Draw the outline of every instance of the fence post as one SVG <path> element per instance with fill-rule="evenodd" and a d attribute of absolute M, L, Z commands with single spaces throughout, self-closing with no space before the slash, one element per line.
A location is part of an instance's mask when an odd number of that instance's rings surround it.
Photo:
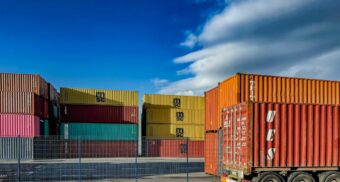
<path fill-rule="evenodd" d="M 135 181 L 137 182 L 138 180 L 138 171 L 137 173 L 138 167 L 138 157 L 139 149 L 138 151 L 139 147 L 139 135 L 137 135 L 135 149 L 135 155 L 136 153 L 135 158 Z"/>
<path fill-rule="evenodd" d="M 189 138 L 186 138 L 186 159 L 187 157 L 186 165 L 187 167 L 186 166 L 187 178 L 187 182 L 189 182 Z"/>
<path fill-rule="evenodd" d="M 81 143 L 80 137 L 78 137 L 78 164 L 79 168 L 78 173 L 78 181 L 80 181 L 81 182 L 82 178 L 81 177 L 81 145 L 80 147 Z"/>
<path fill-rule="evenodd" d="M 18 165 L 17 163 L 18 169 L 17 168 L 18 172 L 18 181 L 20 182 L 21 180 L 21 157 L 20 155 L 21 151 L 21 147 L 20 143 L 21 145 L 20 135 L 18 135 L 17 141 L 18 147 L 17 145 L 18 159 Z"/>

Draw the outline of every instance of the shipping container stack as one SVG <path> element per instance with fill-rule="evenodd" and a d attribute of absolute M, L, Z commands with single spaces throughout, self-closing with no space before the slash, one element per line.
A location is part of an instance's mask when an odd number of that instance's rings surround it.
<path fill-rule="evenodd" d="M 205 161 L 205 173 L 217 176 L 219 175 L 218 170 L 219 170 L 218 166 L 219 156 L 218 152 L 219 136 L 218 132 L 221 130 L 221 126 L 219 123 L 221 119 L 222 116 L 219 114 L 218 101 L 219 92 L 218 87 L 216 87 L 206 92 L 205 93 L 205 141 L 204 145 L 205 145 L 204 149 L 205 149 L 204 153 Z"/>
<path fill-rule="evenodd" d="M 143 147 L 143 152 L 145 156 L 154 157 L 186 157 L 186 144 L 188 141 L 188 153 L 189 157 L 203 157 L 204 155 L 204 97 L 194 96 L 157 95 L 155 94 L 146 94 L 143 98 L 142 129 L 142 135 L 144 136 Z"/>
<path fill-rule="evenodd" d="M 12 147 L 16 146 L 15 142 L 18 142 L 18 139 L 13 139 L 13 137 L 18 137 L 23 138 L 20 140 L 25 140 L 21 146 L 23 150 L 19 150 L 27 152 L 22 152 L 23 158 L 32 159 L 34 155 L 33 147 L 34 143 L 34 137 L 38 137 L 42 135 L 48 135 L 50 129 L 49 125 L 56 125 L 57 120 L 50 120 L 51 113 L 49 111 L 49 105 L 52 101 L 50 99 L 49 87 L 55 89 L 52 85 L 48 83 L 39 75 L 27 74 L 22 74 L 0 73 L 0 136 L 2 141 L 1 144 L 7 146 L 0 146 L 2 150 L 0 158 L 7 159 L 16 158 L 14 150 Z M 56 108 L 58 108 L 57 104 Z"/>
<path fill-rule="evenodd" d="M 319 167 L 319 162 L 318 155 L 312 155 L 313 152 L 319 152 L 319 147 L 316 148 L 308 143 L 314 143 L 310 140 L 318 141 L 318 144 L 325 153 L 321 155 L 327 156 L 331 160 L 337 160 L 337 154 L 333 155 L 331 151 L 335 150 L 338 151 L 337 147 L 333 148 L 329 147 L 331 143 L 338 145 L 338 129 L 332 130 L 332 126 L 338 128 L 339 118 L 340 92 L 340 82 L 300 78 L 245 74 L 239 73 L 228 78 L 222 82 L 215 88 L 205 93 L 206 115 L 205 121 L 206 131 L 206 136 L 205 171 L 209 174 L 218 175 L 218 169 L 221 168 L 233 171 L 240 171 L 241 168 L 245 175 L 250 174 L 252 168 L 257 167 L 264 168 L 273 167 Z M 218 136 L 218 130 L 222 130 L 223 136 L 221 142 Z M 329 132 L 329 136 L 319 140 L 318 135 L 324 135 Z M 223 150 L 222 156 L 217 153 L 220 146 Z M 327 150 L 323 147 L 327 138 Z M 218 166 L 218 161 L 222 161 L 220 166 Z M 325 163 L 323 166 L 332 167 Z M 302 145 L 293 145 L 293 143 Z M 317 161 L 317 164 L 311 161 Z M 335 158 L 331 158 L 332 154 Z M 273 137 L 268 138 L 268 135 Z"/>
<path fill-rule="evenodd" d="M 128 91 L 108 90 L 90 89 L 61 88 L 61 118 L 62 122 L 60 126 L 60 134 L 63 139 L 67 140 L 66 144 L 62 146 L 65 157 L 76 157 L 78 154 L 78 148 L 81 152 L 82 157 L 131 157 L 136 155 L 138 140 L 138 91 Z"/>

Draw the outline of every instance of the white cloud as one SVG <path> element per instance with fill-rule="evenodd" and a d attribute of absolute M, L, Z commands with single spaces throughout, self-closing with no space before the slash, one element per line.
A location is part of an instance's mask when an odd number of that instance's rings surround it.
<path fill-rule="evenodd" d="M 187 33 L 187 36 L 185 41 L 180 44 L 181 46 L 191 48 L 195 47 L 198 41 L 198 40 L 197 36 L 190 32 L 191 33 Z"/>
<path fill-rule="evenodd" d="M 154 86 L 158 87 L 163 86 L 169 83 L 169 81 L 165 79 L 154 78 L 154 79 L 151 80 L 151 81 L 154 85 Z"/>
<path fill-rule="evenodd" d="M 325 79 L 338 79 L 340 75 L 340 27 L 339 21 L 340 17 L 340 2 L 335 0 L 318 1 L 314 0 L 244 0 L 240 1 L 232 1 L 221 13 L 214 16 L 204 24 L 202 32 L 196 36 L 190 33 L 182 45 L 193 46 L 198 44 L 202 46 L 202 49 L 190 53 L 174 59 L 175 64 L 187 64 L 186 68 L 182 70 L 178 70 L 177 73 L 183 75 L 189 75 L 186 79 L 171 82 L 161 87 L 159 93 L 184 94 L 194 95 L 200 94 L 214 86 L 220 81 L 237 72 L 309 77 Z"/>

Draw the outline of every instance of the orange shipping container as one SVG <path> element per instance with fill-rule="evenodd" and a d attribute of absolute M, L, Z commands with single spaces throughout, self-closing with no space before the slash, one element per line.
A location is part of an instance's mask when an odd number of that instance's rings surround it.
<path fill-rule="evenodd" d="M 340 105 L 340 81 L 329 81 L 312 79 L 271 76 L 247 74 L 238 73 L 222 82 L 219 85 L 219 108 L 226 107 L 249 101 L 258 102 L 272 102 L 289 103 L 312 104 L 325 104 Z"/>
<path fill-rule="evenodd" d="M 340 165 L 339 134 L 339 122 L 340 106 L 336 105 L 289 104 L 281 103 L 245 103 L 234 106 L 227 107 L 223 113 L 224 122 L 223 133 L 223 164 L 225 169 L 233 171 L 243 171 L 244 175 L 249 175 L 255 170 L 275 171 L 278 168 L 283 169 L 288 171 L 292 168 L 302 168 L 306 170 L 312 169 L 316 171 L 326 167 L 338 169 Z"/>
<path fill-rule="evenodd" d="M 208 131 L 212 131 L 217 130 L 221 127 L 220 120 L 221 114 L 219 114 L 218 103 L 218 87 L 216 87 L 206 92 L 205 93 L 205 130 Z"/>
<path fill-rule="evenodd" d="M 40 76 L 39 75 L 27 74 L 20 74 L 4 73 L 0 73 L 0 91 L 17 92 L 33 92 L 37 95 L 44 97 L 46 99 L 48 99 L 48 85 L 46 81 Z"/>
<path fill-rule="evenodd" d="M 204 147 L 205 151 L 204 150 L 205 162 L 205 173 L 210 174 L 217 176 L 219 175 L 218 172 L 218 133 L 216 132 L 212 133 L 206 133 L 205 136 L 205 143 Z"/>

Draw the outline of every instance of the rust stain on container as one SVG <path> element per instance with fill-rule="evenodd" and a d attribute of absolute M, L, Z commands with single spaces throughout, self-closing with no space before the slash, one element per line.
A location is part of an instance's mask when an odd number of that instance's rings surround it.
<path fill-rule="evenodd" d="M 283 103 L 279 103 L 247 102 L 240 104 L 224 108 L 223 116 L 225 124 L 223 128 L 223 165 L 232 170 L 242 170 L 245 174 L 249 174 L 256 167 L 266 168 L 277 167 L 340 167 L 339 154 L 339 121 L 340 106 L 336 105 L 303 104 Z"/>

